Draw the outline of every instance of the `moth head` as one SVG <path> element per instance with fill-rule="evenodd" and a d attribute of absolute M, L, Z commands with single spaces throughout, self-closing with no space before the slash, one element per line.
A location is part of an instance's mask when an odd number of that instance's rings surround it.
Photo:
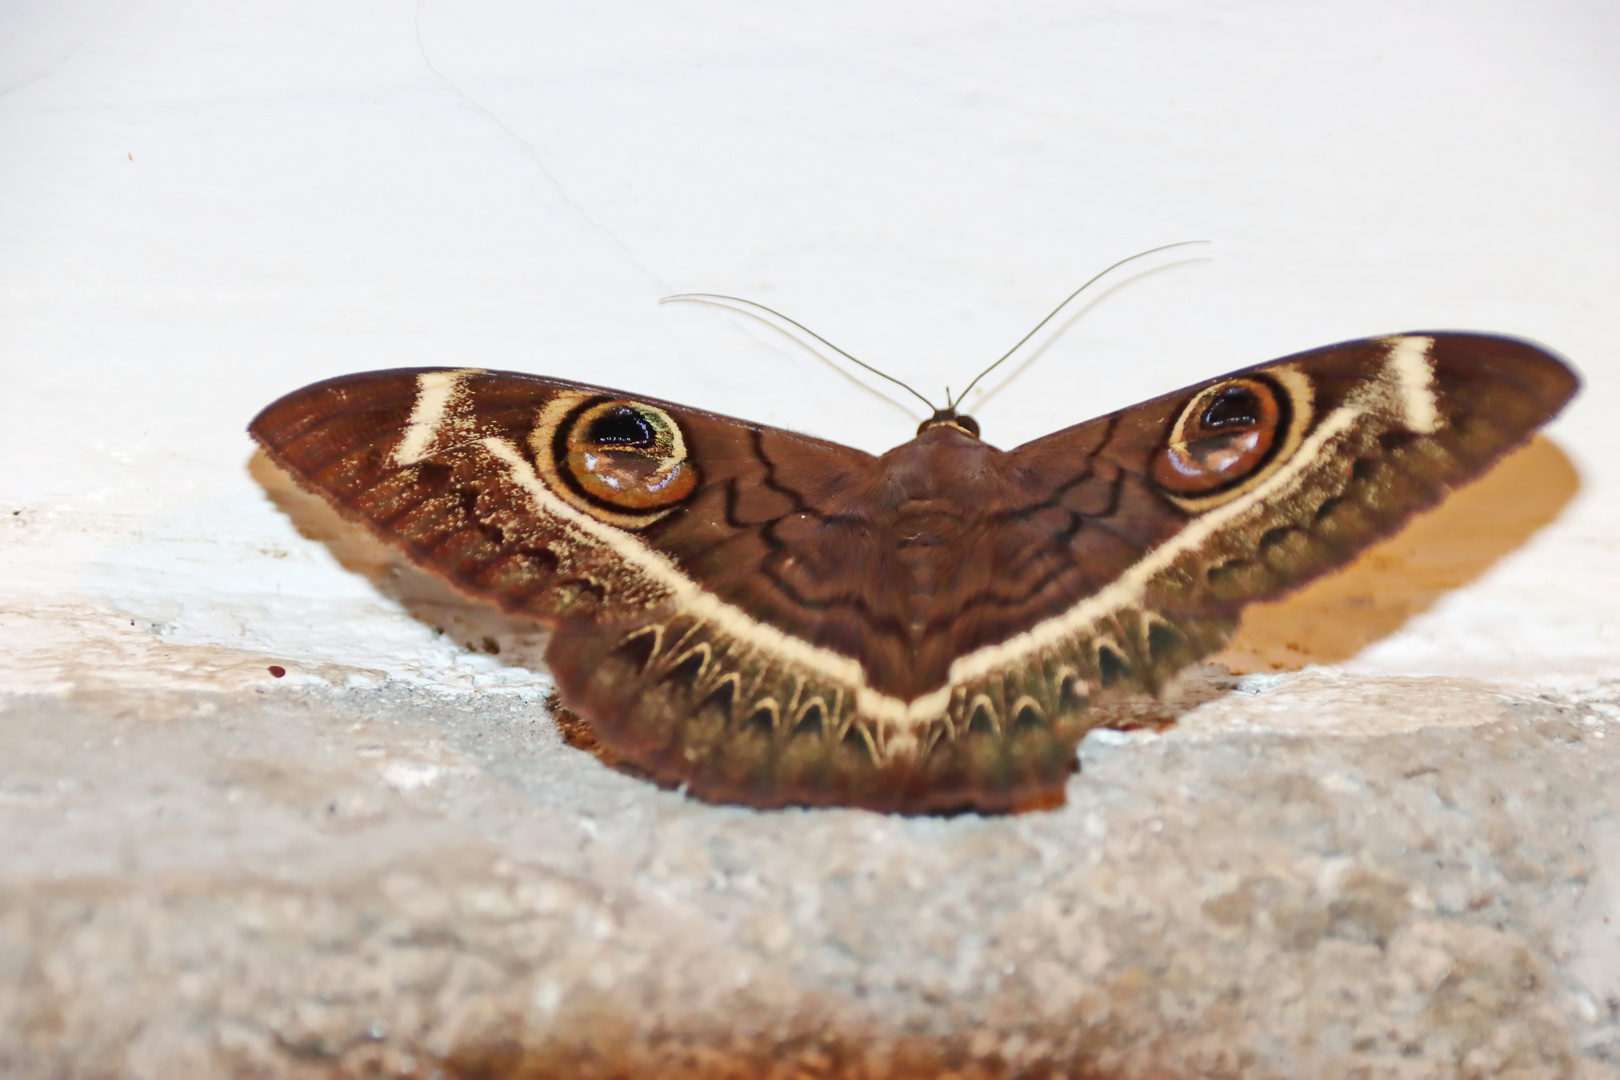
<path fill-rule="evenodd" d="M 943 409 L 937 409 L 933 415 L 921 423 L 916 431 L 918 435 L 935 428 L 952 428 L 975 439 L 980 438 L 980 428 L 976 420 L 970 416 L 958 414 L 954 408 L 948 407 Z"/>
<path fill-rule="evenodd" d="M 700 477 L 689 456 L 685 438 L 677 421 L 662 408 L 630 400 L 567 395 L 548 404 L 542 411 L 530 443 L 546 482 L 570 503 L 599 519 L 630 527 L 644 526 L 664 516 L 692 494 Z"/>
<path fill-rule="evenodd" d="M 1270 468 L 1290 433 L 1291 410 L 1288 395 L 1280 385 L 1265 377 L 1246 376 L 1224 379 L 1200 391 L 1181 409 L 1164 444 L 1151 461 L 1151 479 L 1167 493 L 1182 500 L 1203 500 L 1239 491 Z"/>

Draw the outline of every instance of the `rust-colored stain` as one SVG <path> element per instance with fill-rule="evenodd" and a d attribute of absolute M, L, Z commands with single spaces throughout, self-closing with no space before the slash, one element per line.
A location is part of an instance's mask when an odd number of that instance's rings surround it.
<path fill-rule="evenodd" d="M 1032 1036 L 1015 1036 L 1006 1043 L 1020 1053 L 1006 1058 L 995 1050 L 975 1055 L 976 1043 L 993 1042 L 982 1036 L 953 1036 L 936 1039 L 910 1038 L 885 1045 L 843 1033 L 825 1033 L 751 1044 L 746 1039 L 693 1043 L 675 1037 L 632 1044 L 622 1040 L 581 1040 L 565 1047 L 526 1050 L 512 1043 L 482 1045 L 452 1054 L 434 1066 L 452 1080 L 790 1080 L 1181 1080 L 1184 1075 L 1148 1068 L 1104 1069 L 1074 1054 L 1031 1056 L 1027 1048 L 1040 1049 Z M 1072 1033 L 1052 1032 L 1052 1037 L 1072 1037 Z"/>

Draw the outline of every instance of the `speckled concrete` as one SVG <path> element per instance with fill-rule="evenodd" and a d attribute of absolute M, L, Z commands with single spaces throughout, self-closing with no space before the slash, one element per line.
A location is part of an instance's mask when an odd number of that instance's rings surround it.
<path fill-rule="evenodd" d="M 1094 734 L 1062 809 L 1010 818 L 895 819 L 859 812 L 761 812 L 706 806 L 615 773 L 564 745 L 536 706 L 507 694 L 449 696 L 401 687 L 316 691 L 270 679 L 241 693 L 149 692 L 6 697 L 0 719 L 0 1074 L 73 1077 L 888 1076 L 1574 1077 L 1620 1076 L 1620 844 L 1620 695 L 1581 703 L 1508 695 L 1466 682 L 1304 676 L 1247 683 L 1168 734 Z M 1264 725 L 1273 698 L 1291 712 L 1419 711 L 1435 723 L 1393 735 L 1300 735 Z"/>

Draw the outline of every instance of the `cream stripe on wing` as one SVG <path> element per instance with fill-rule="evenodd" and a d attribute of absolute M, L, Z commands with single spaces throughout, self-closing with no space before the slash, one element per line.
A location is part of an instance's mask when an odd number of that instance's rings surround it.
<path fill-rule="evenodd" d="M 1387 349 L 1377 375 L 1367 380 L 1351 394 L 1349 400 L 1366 411 L 1380 416 L 1395 428 L 1422 434 L 1432 434 L 1439 425 L 1438 403 L 1433 383 L 1432 337 L 1421 335 L 1403 335 L 1380 339 Z"/>
<path fill-rule="evenodd" d="M 480 369 L 460 369 L 456 370 L 424 372 L 418 376 L 417 396 L 403 436 L 393 455 L 393 464 L 401 467 L 415 464 L 423 459 L 433 447 L 440 428 L 463 405 L 465 380 L 472 375 L 481 373 Z"/>
<path fill-rule="evenodd" d="M 1431 351 L 1434 338 L 1423 336 L 1409 336 L 1395 339 L 1392 345 L 1386 367 L 1395 377 L 1403 405 L 1404 413 L 1409 429 L 1420 434 L 1431 434 L 1437 429 L 1439 420 L 1436 397 L 1433 387 L 1434 366 Z"/>

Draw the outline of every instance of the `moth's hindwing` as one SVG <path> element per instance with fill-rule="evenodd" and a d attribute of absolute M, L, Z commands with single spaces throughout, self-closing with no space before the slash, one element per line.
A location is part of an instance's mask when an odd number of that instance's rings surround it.
<path fill-rule="evenodd" d="M 547 656 L 563 698 L 620 759 L 707 799 L 760 806 L 845 804 L 905 812 L 1007 809 L 1059 799 L 1081 737 L 1230 639 L 1243 604 L 1276 596 L 1346 562 L 1525 440 L 1575 393 L 1576 378 L 1556 357 L 1521 341 L 1480 335 L 1425 333 L 1344 343 L 1233 373 L 1002 452 L 947 424 L 877 458 L 828 442 L 610 390 L 519 374 L 447 369 L 380 372 L 338 378 L 294 392 L 266 409 L 249 428 L 273 460 L 308 488 L 468 593 L 553 628 Z"/>

